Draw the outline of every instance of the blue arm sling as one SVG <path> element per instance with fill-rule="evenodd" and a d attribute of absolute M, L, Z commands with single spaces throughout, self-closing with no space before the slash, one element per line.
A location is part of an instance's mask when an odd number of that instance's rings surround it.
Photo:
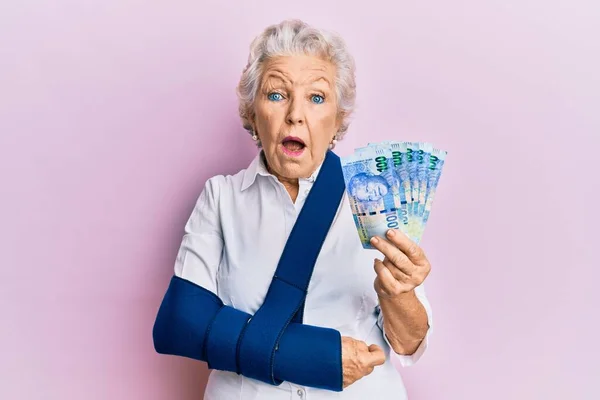
<path fill-rule="evenodd" d="M 337 330 L 302 324 L 304 304 L 308 286 L 316 261 L 342 198 L 345 187 L 339 156 L 328 150 L 321 170 L 290 234 L 263 303 L 254 316 L 225 305 L 215 294 L 189 281 L 173 276 L 158 312 L 153 331 L 153 336 L 156 352 L 177 355 L 206 361 L 210 368 L 230 371 L 274 385 L 287 381 L 303 385 L 341 392 L 343 379 L 341 352 L 341 336 Z"/>

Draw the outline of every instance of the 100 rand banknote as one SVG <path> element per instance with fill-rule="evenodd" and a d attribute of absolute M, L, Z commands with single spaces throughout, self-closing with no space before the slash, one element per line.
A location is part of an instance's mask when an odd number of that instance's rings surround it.
<path fill-rule="evenodd" d="M 430 155 L 426 198 L 422 216 L 423 222 L 423 230 L 426 225 L 430 215 L 432 206 L 443 169 L 447 153 L 446 151 L 435 148 Z"/>
<path fill-rule="evenodd" d="M 402 205 L 400 197 L 399 181 L 393 166 L 391 153 L 388 146 L 369 146 L 369 148 L 364 148 L 358 153 L 351 156 L 342 158 L 342 167 L 349 200 L 355 223 L 363 249 L 374 249 L 369 240 L 375 235 L 384 237 L 388 229 L 403 229 L 408 223 L 406 216 L 401 209 Z"/>

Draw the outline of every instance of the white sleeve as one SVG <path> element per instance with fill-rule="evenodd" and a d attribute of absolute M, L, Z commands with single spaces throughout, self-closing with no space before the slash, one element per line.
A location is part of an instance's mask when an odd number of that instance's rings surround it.
<path fill-rule="evenodd" d="M 407 367 L 415 364 L 422 356 L 426 350 L 428 345 L 428 340 L 430 337 L 433 329 L 432 320 L 432 310 L 426 295 L 423 284 L 413 289 L 415 290 L 415 294 L 426 310 L 428 321 L 428 330 L 424 338 L 414 353 L 410 355 L 404 355 L 396 353 L 393 349 L 385 333 L 384 326 L 384 319 L 379 304 L 377 307 L 378 315 L 378 319 L 377 323 L 380 329 L 382 330 L 384 339 L 389 346 L 391 356 L 403 367 Z"/>
<path fill-rule="evenodd" d="M 223 249 L 223 239 L 219 214 L 219 180 L 217 176 L 207 181 L 203 190 L 197 200 L 193 210 L 184 228 L 184 235 L 176 259 L 174 269 L 175 275 L 192 282 L 212 292 L 217 294 L 217 273 L 221 261 Z"/>

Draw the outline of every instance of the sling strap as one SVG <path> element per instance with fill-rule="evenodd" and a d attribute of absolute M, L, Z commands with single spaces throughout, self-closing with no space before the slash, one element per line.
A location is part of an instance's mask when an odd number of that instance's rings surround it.
<path fill-rule="evenodd" d="M 269 380 L 274 384 L 280 384 L 273 374 L 273 365 L 278 342 L 287 326 L 302 308 L 314 267 L 324 241 L 338 209 L 345 187 L 340 161 L 334 153 L 328 151 L 318 176 L 310 192 L 287 241 L 264 302 L 247 325 L 241 336 L 238 356 L 240 371 L 243 375 L 264 381 Z"/>

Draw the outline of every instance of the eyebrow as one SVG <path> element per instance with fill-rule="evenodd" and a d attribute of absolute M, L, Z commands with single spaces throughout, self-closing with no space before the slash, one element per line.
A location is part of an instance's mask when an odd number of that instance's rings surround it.
<path fill-rule="evenodd" d="M 310 81 L 310 83 L 314 83 L 322 80 L 324 81 L 331 86 L 331 83 L 328 78 L 324 76 L 320 76 Z"/>

